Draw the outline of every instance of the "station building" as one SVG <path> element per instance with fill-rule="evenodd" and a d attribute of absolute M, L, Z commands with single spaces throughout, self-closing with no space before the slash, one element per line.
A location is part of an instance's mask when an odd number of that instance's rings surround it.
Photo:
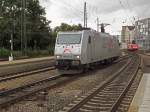
<path fill-rule="evenodd" d="M 132 42 L 134 39 L 135 31 L 134 30 L 134 26 L 122 26 L 121 37 L 121 42 L 124 43 L 128 44 Z"/>
<path fill-rule="evenodd" d="M 122 26 L 121 37 L 121 49 L 127 49 L 127 45 L 133 42 L 134 39 L 135 41 L 135 26 Z"/>
<path fill-rule="evenodd" d="M 135 22 L 135 35 L 136 43 L 138 43 L 140 48 L 144 50 L 150 50 L 150 18 L 145 18 L 147 19 L 142 19 Z"/>

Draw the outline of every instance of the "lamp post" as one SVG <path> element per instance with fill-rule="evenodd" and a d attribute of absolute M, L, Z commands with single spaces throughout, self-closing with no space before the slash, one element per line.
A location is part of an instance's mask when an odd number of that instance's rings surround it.
<path fill-rule="evenodd" d="M 10 42 L 11 46 L 11 55 L 9 57 L 9 61 L 13 61 L 13 53 L 12 55 L 13 49 L 13 33 L 11 33 L 11 38 Z"/>
<path fill-rule="evenodd" d="M 13 61 L 13 40 L 14 36 L 13 38 L 14 35 L 12 34 L 15 34 L 15 21 L 13 21 L 13 29 L 11 35 L 10 43 L 11 47 L 11 55 L 9 57 L 9 61 Z"/>

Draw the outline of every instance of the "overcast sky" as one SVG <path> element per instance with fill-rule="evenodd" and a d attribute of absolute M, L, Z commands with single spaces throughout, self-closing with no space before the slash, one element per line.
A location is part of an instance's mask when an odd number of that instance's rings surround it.
<path fill-rule="evenodd" d="M 45 0 L 40 0 L 41 5 L 45 7 L 47 15 L 47 19 L 52 21 L 51 26 L 52 28 L 59 25 L 63 22 L 70 24 L 76 24 L 81 23 L 83 26 L 83 9 L 84 3 L 85 1 L 87 2 L 88 20 L 88 26 L 91 27 L 96 30 L 96 18 L 99 17 L 101 23 L 107 23 L 112 24 L 106 28 L 106 31 L 112 34 L 120 34 L 122 24 L 123 25 L 132 25 L 134 22 L 136 20 L 145 18 L 150 17 L 150 0 Z"/>

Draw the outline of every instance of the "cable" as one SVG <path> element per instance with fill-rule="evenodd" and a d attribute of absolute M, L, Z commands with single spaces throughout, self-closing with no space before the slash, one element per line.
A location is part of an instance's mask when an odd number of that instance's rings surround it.
<path fill-rule="evenodd" d="M 126 9 L 122 3 L 122 1 L 121 0 L 117 0 L 119 1 L 119 3 L 124 10 L 124 12 L 128 18 L 129 21 L 133 24 L 135 24 L 133 22 L 129 17 L 128 12 L 127 14 Z"/>
<path fill-rule="evenodd" d="M 126 0 L 127 4 L 128 7 L 131 12 L 133 12 L 133 11 L 130 4 L 128 0 Z M 135 18 L 134 15 L 132 19 L 133 21 L 134 22 L 135 22 Z M 132 24 L 133 24 L 133 23 L 132 22 Z"/>
<path fill-rule="evenodd" d="M 128 0 L 126 0 L 128 7 L 132 12 L 132 10 Z"/>
<path fill-rule="evenodd" d="M 61 7 L 63 6 L 66 9 L 67 8 L 67 10 L 69 10 L 70 11 L 70 7 L 73 11 L 72 12 L 73 15 L 77 17 L 83 17 L 83 14 L 82 11 L 79 11 L 79 9 L 78 9 L 78 12 L 74 12 L 77 11 L 77 9 L 73 7 L 67 3 L 65 2 L 61 2 L 61 3 L 60 2 L 55 2 L 55 1 L 53 1 L 54 4 Z M 69 9 L 68 9 L 69 8 Z"/>
<path fill-rule="evenodd" d="M 82 14 L 83 14 L 83 12 L 70 4 L 68 4 L 68 3 L 63 1 L 63 3 L 62 1 L 63 5 L 72 9 L 78 11 L 78 15 L 79 13 Z"/>

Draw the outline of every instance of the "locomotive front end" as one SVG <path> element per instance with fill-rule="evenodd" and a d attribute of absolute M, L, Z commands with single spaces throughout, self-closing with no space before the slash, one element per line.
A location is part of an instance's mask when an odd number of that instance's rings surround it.
<path fill-rule="evenodd" d="M 62 32 L 64 33 L 59 33 L 56 40 L 55 51 L 56 64 L 56 68 L 60 70 L 66 70 L 79 69 L 81 64 L 81 46 L 82 34 L 81 32 L 71 33 L 66 33 Z"/>

